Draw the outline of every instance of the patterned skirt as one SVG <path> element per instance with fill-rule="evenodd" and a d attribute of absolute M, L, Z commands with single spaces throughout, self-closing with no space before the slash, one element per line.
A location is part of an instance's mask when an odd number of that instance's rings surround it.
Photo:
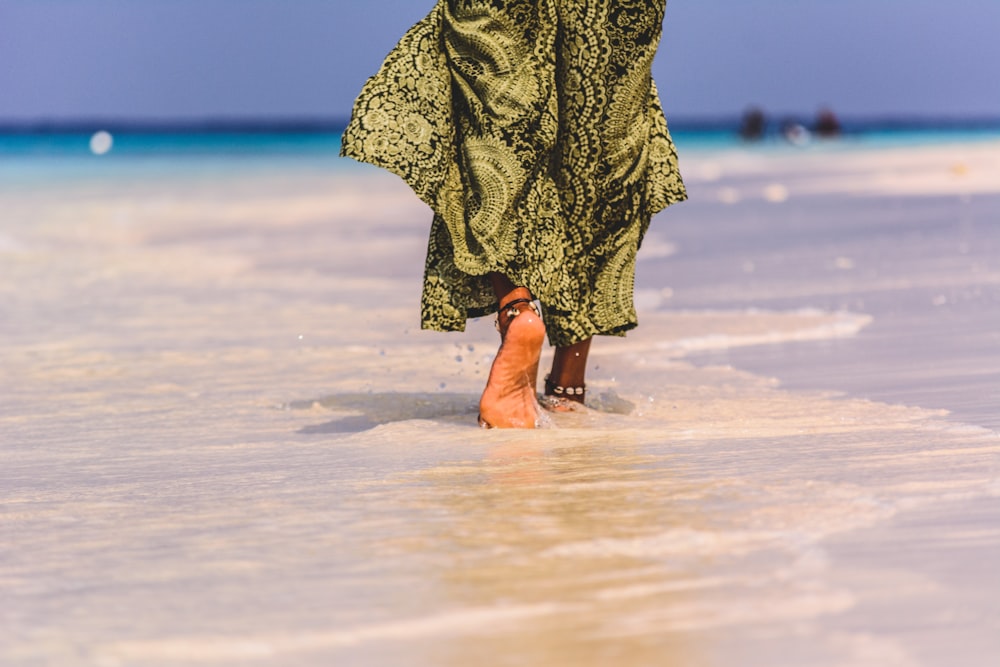
<path fill-rule="evenodd" d="M 674 149 L 651 74 L 651 64 L 659 43 L 666 0 L 440 0 L 427 17 L 409 31 L 362 90 L 343 139 L 341 154 L 388 169 L 402 177 L 433 211 L 421 307 L 422 327 L 446 331 L 463 330 L 467 319 L 491 313 L 497 306 L 486 274 L 498 272 L 530 290 L 541 301 L 551 344 L 568 345 L 596 335 L 620 335 L 637 325 L 633 296 L 636 253 L 654 213 L 686 197 Z"/>

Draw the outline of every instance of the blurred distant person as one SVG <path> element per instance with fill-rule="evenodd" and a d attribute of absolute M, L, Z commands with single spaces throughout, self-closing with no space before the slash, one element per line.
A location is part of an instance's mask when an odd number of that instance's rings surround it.
<path fill-rule="evenodd" d="M 831 109 L 824 107 L 819 110 L 814 129 L 816 135 L 822 138 L 835 138 L 841 135 L 842 129 L 841 125 L 836 115 Z"/>
<path fill-rule="evenodd" d="M 550 410 L 571 411 L 584 402 L 587 358 L 593 335 L 623 335 L 637 325 L 633 294 L 636 252 L 653 214 L 687 196 L 650 68 L 660 41 L 666 0 L 438 0 L 430 14 L 408 32 L 361 92 L 343 139 L 342 154 L 385 168 L 401 176 L 434 211 L 425 270 L 421 308 L 422 328 L 444 331 L 464 331 L 467 319 L 497 311 L 500 346 L 479 404 L 481 426 L 535 428 L 540 416 L 536 384 L 541 347 L 546 334 L 556 351 L 540 405 Z M 534 301 L 540 300 L 544 323 Z"/>
<path fill-rule="evenodd" d="M 742 119 L 740 129 L 740 136 L 745 141 L 758 141 L 764 138 L 766 127 L 766 117 L 763 111 L 757 107 L 749 107 L 744 113 Z"/>
<path fill-rule="evenodd" d="M 781 136 L 790 143 L 797 146 L 803 146 L 809 143 L 812 138 L 812 133 L 800 122 L 796 119 L 790 118 L 785 120 L 781 123 L 780 130 Z"/>

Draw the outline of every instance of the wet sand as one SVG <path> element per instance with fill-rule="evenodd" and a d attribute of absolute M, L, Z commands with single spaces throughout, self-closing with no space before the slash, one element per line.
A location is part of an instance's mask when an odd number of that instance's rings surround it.
<path fill-rule="evenodd" d="M 417 308 L 428 213 L 392 176 L 318 160 L 271 165 L 221 160 L 188 165 L 108 167 L 0 186 L 0 337 L 1 526 L 0 663 L 14 665 L 859 665 L 993 665 L 1000 642 L 1000 446 L 991 391 L 996 371 L 997 233 L 989 226 L 1000 192 L 996 144 L 891 149 L 692 153 L 684 164 L 694 200 L 656 219 L 638 270 L 641 327 L 627 338 L 596 342 L 589 414 L 553 416 L 550 428 L 530 433 L 477 430 L 475 406 L 497 341 L 490 321 L 474 322 L 464 335 L 417 331 Z"/>

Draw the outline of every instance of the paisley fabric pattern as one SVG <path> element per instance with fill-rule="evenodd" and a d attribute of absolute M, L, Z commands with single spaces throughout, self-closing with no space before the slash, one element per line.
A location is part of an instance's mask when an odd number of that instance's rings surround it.
<path fill-rule="evenodd" d="M 552 345 L 568 345 L 596 335 L 620 335 L 637 325 L 633 297 L 635 254 L 655 212 L 686 197 L 673 145 L 650 72 L 660 38 L 666 0 L 439 0 L 428 16 L 409 31 L 362 90 L 343 139 L 341 154 L 386 168 L 402 177 L 433 210 L 422 300 L 422 327 L 445 331 L 464 330 L 466 320 L 497 310 L 487 273 L 499 272 L 528 289 L 541 301 Z"/>

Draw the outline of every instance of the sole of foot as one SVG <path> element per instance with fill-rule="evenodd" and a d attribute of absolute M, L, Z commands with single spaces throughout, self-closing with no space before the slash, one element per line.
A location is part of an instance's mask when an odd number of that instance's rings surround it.
<path fill-rule="evenodd" d="M 487 384 L 480 401 L 480 425 L 486 428 L 537 428 L 539 420 L 539 409 L 536 392 L 539 359 L 546 330 L 541 319 L 531 308 L 525 307 L 517 316 L 510 320 L 500 348 L 491 368 Z"/>

